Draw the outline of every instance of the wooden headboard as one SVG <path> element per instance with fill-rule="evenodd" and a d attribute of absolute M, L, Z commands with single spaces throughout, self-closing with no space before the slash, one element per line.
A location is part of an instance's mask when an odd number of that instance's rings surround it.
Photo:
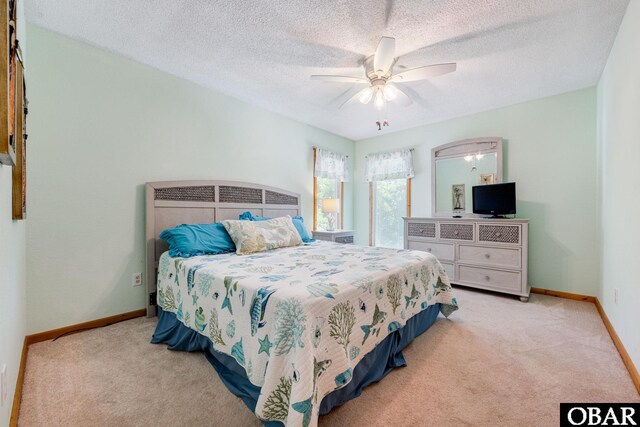
<path fill-rule="evenodd" d="M 157 269 L 159 258 L 169 247 L 158 235 L 164 230 L 182 224 L 192 224 L 218 222 L 229 219 L 237 219 L 242 212 L 249 211 L 258 216 L 276 217 L 287 215 L 300 215 L 300 194 L 258 184 L 238 182 L 201 180 L 203 181 L 175 181 L 153 182 L 146 184 L 146 261 L 147 317 L 156 316 Z"/>

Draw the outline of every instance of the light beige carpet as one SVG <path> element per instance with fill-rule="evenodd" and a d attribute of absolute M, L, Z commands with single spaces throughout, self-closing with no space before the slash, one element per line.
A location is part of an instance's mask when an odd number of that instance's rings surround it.
<path fill-rule="evenodd" d="M 404 350 L 408 367 L 395 370 L 382 381 L 367 388 L 360 397 L 320 418 L 320 426 L 452 426 L 467 425 L 490 426 L 558 426 L 560 402 L 640 402 L 638 394 L 593 304 L 535 295 L 525 304 L 514 298 L 455 288 L 461 308 L 447 321 L 441 315 L 434 326 Z M 203 355 L 168 351 L 165 345 L 149 344 L 156 320 L 141 318 L 33 345 L 29 349 L 19 425 L 24 426 L 161 426 L 190 425 L 213 426 L 260 426 L 259 422 L 240 400 L 227 390 Z"/>

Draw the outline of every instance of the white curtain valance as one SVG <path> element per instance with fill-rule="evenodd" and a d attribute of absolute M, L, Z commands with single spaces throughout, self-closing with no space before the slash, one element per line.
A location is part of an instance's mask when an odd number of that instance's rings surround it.
<path fill-rule="evenodd" d="M 414 172 L 412 164 L 412 150 L 407 150 L 400 151 L 372 154 L 367 155 L 365 160 L 365 181 L 369 182 L 374 181 L 397 179 L 408 179 L 414 177 Z"/>
<path fill-rule="evenodd" d="M 349 181 L 349 176 L 348 157 L 345 155 L 324 149 L 316 148 L 316 158 L 314 176 L 318 178 L 322 178 L 337 179 L 341 181 Z"/>

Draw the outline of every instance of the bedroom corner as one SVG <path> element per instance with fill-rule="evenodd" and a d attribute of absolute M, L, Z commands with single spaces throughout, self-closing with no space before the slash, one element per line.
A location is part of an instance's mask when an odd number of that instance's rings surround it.
<path fill-rule="evenodd" d="M 598 297 L 606 313 L 635 365 L 635 378 L 636 386 L 640 393 L 640 328 L 640 285 L 636 267 L 640 254 L 638 243 L 640 227 L 637 219 L 640 215 L 640 200 L 637 196 L 640 173 L 637 162 L 640 157 L 640 83 L 640 58 L 635 54 L 640 48 L 640 27 L 636 24 L 640 19 L 640 2 L 631 0 L 597 87 L 598 103 L 598 185 L 599 245 L 601 272 L 599 283 Z"/>

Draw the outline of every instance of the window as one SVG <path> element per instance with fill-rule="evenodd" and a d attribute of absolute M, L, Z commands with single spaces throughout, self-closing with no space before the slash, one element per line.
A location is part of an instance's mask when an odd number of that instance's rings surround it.
<path fill-rule="evenodd" d="M 328 178 L 316 178 L 316 201 L 315 205 L 316 213 L 316 225 L 315 229 L 320 230 L 324 230 L 328 229 L 328 214 L 322 213 L 322 199 L 339 199 L 342 203 L 343 197 L 343 186 L 340 180 Z M 342 228 L 342 214 L 340 211 L 337 215 L 336 227 Z"/>
<path fill-rule="evenodd" d="M 377 181 L 373 183 L 373 213 L 374 223 L 373 242 L 376 246 L 380 246 L 394 248 L 403 248 L 403 217 L 408 215 L 407 210 L 407 199 L 408 195 L 407 188 L 408 179 L 392 179 L 390 180 Z"/>
<path fill-rule="evenodd" d="M 328 215 L 322 211 L 322 199 L 339 199 L 339 212 L 336 217 L 335 226 L 340 229 L 343 228 L 343 218 L 344 182 L 347 181 L 349 176 L 347 156 L 330 151 L 318 148 L 314 148 L 314 213 L 313 230 L 325 230 L 329 228 L 329 219 Z"/>
<path fill-rule="evenodd" d="M 370 245 L 398 248 L 403 248 L 403 216 L 410 216 L 411 186 L 411 179 L 414 175 L 412 164 L 412 154 L 410 150 L 367 155 L 365 166 L 365 179 L 370 183 L 370 220 L 369 224 L 370 232 Z"/>

